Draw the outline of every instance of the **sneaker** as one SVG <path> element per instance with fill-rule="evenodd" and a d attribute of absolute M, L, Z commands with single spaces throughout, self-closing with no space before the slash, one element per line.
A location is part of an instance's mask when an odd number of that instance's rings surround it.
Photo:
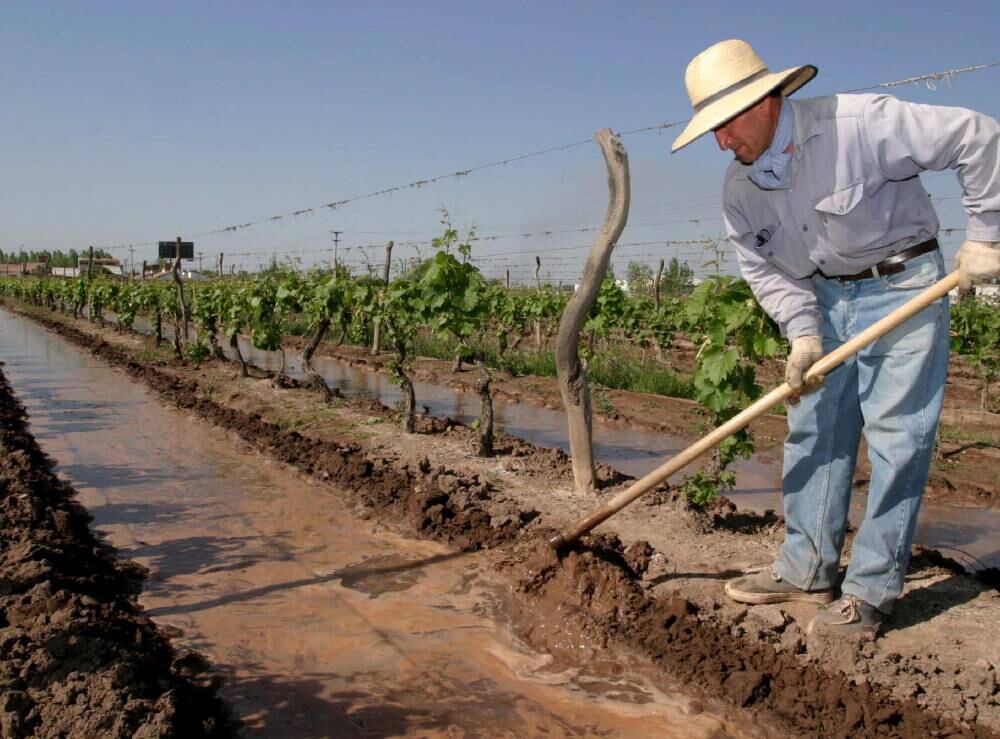
<path fill-rule="evenodd" d="M 840 600 L 828 606 L 821 608 L 817 614 L 809 623 L 807 627 L 807 634 L 821 633 L 838 634 L 876 634 L 885 616 L 882 612 L 856 596 L 846 593 Z"/>
<path fill-rule="evenodd" d="M 751 574 L 731 580 L 725 584 L 725 594 L 737 602 L 757 605 L 787 602 L 804 602 L 822 605 L 830 603 L 833 599 L 832 589 L 809 591 L 802 590 L 783 580 L 772 565 Z"/>

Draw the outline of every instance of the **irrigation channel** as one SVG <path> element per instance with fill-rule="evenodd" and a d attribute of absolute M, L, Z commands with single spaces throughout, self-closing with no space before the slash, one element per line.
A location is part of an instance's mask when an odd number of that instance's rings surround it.
<path fill-rule="evenodd" d="M 1000 553 L 996 541 L 996 531 L 1000 530 L 1000 509 L 968 505 L 951 505 L 924 501 L 914 543 L 930 547 L 940 547 L 944 554 L 964 562 L 973 569 L 985 566 L 1000 567 Z M 611 427 L 597 422 L 594 426 L 595 459 L 634 477 L 642 477 L 688 445 L 683 440 L 669 436 Z M 495 422 L 498 429 L 539 446 L 557 448 L 570 452 L 565 414 L 528 403 L 498 402 L 495 411 Z M 369 397 L 390 406 L 401 400 L 401 392 L 386 374 L 326 357 L 314 356 L 313 365 L 331 387 L 339 389 L 345 395 Z M 769 509 L 781 512 L 781 471 L 779 466 L 753 459 L 737 461 L 733 466 L 737 476 L 736 488 L 729 496 L 740 507 L 761 513 Z M 475 395 L 428 383 L 413 382 L 418 405 L 426 406 L 431 415 L 451 418 L 468 424 L 478 419 L 481 400 Z M 241 353 L 252 365 L 274 372 L 280 367 L 280 353 L 257 350 L 241 337 Z M 853 496 L 849 519 L 856 527 L 862 521 L 867 500 L 863 492 Z M 303 378 L 297 355 L 286 352 L 286 374 L 297 379 Z M 152 335 L 152 326 L 139 317 L 136 327 Z"/>
<path fill-rule="evenodd" d="M 557 666 L 512 636 L 502 588 L 483 573 L 482 554 L 455 555 L 439 544 L 408 539 L 372 523 L 361 523 L 329 492 L 242 450 L 225 433 L 160 405 L 146 389 L 30 322 L 0 310 L 0 357 L 12 384 L 30 414 L 32 432 L 95 518 L 93 525 L 126 557 L 145 565 L 152 572 L 139 602 L 182 645 L 203 651 L 227 680 L 221 694 L 243 718 L 245 736 L 574 736 L 613 735 L 678 737 L 761 736 L 761 729 L 746 722 L 737 727 L 708 712 L 651 670 L 628 658 Z"/>

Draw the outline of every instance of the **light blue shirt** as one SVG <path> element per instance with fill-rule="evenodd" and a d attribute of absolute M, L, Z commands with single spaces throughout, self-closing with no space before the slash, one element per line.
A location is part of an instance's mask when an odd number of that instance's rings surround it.
<path fill-rule="evenodd" d="M 724 215 L 728 236 L 735 247 L 742 272 L 760 303 L 788 338 L 819 334 L 820 318 L 810 277 L 819 270 L 827 276 L 852 275 L 937 234 L 940 223 L 918 175 L 925 170 L 954 169 L 964 192 L 963 203 L 968 215 L 966 238 L 984 241 L 1000 241 L 1000 124 L 992 118 L 967 109 L 906 103 L 888 95 L 844 95 L 799 100 L 783 99 L 794 110 L 794 152 L 788 189 L 763 190 L 747 178 L 750 167 L 734 160 L 727 171 L 724 186 Z"/>

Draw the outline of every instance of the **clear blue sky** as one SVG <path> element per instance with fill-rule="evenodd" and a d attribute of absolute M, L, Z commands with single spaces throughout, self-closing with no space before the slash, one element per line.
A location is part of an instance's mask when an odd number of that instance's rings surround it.
<path fill-rule="evenodd" d="M 812 62 L 821 73 L 799 96 L 829 93 L 999 60 L 1000 2 L 884 3 L 846 1 L 825 6 L 767 2 L 282 2 L 39 2 L 6 3 L 0 39 L 2 173 L 5 185 L 0 206 L 0 249 L 61 249 L 145 243 L 203 233 L 585 139 L 602 126 L 624 131 L 690 117 L 681 77 L 689 58 L 715 41 L 739 36 L 752 42 L 772 69 Z M 330 230 L 342 230 L 339 257 L 361 264 L 363 244 L 428 239 L 440 230 L 438 208 L 447 207 L 457 224 L 490 235 L 599 226 L 606 206 L 604 166 L 594 143 L 439 182 L 228 234 L 197 237 L 196 247 L 209 261 L 219 252 L 260 254 L 226 259 L 250 267 L 271 256 L 300 257 L 305 264 L 329 258 Z M 623 243 L 719 236 L 719 186 L 728 158 L 707 138 L 672 156 L 673 130 L 624 136 L 632 168 L 632 213 Z M 572 282 L 582 262 L 593 233 L 480 241 L 473 250 L 488 274 L 510 264 L 515 278 L 530 277 L 535 252 L 543 257 L 543 275 Z M 904 99 L 976 108 L 1000 118 L 999 66 L 938 83 L 936 92 L 912 84 L 891 90 Z M 681 254 L 698 266 L 705 260 L 687 247 L 622 247 L 614 265 Z M 961 193 L 951 174 L 926 178 L 931 194 L 951 199 Z M 940 202 L 943 225 L 964 226 L 960 203 L 953 199 Z M 135 248 L 135 260 L 155 258 L 154 246 Z"/>

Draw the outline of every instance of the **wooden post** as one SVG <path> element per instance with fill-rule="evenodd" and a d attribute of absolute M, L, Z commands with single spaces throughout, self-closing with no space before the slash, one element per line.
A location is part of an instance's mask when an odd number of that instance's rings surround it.
<path fill-rule="evenodd" d="M 664 260 L 662 257 L 659 261 L 658 269 L 654 281 L 654 287 L 655 303 L 657 310 L 661 307 L 660 288 L 662 276 L 664 268 Z"/>
<path fill-rule="evenodd" d="M 219 278 L 222 278 L 224 273 L 223 270 L 223 253 L 220 252 L 218 259 L 218 274 Z"/>
<path fill-rule="evenodd" d="M 479 442 L 477 456 L 484 457 L 492 457 L 494 453 L 494 420 L 493 397 L 490 387 L 493 378 L 481 360 L 476 359 L 476 364 L 482 373 L 482 377 L 476 382 L 475 388 L 481 399 L 481 412 L 478 437 Z"/>
<path fill-rule="evenodd" d="M 89 255 L 87 273 L 88 280 L 92 278 L 93 267 L 94 257 L 94 247 L 90 245 L 89 250 Z"/>
<path fill-rule="evenodd" d="M 579 358 L 579 333 L 596 298 L 607 271 L 613 249 L 627 221 L 630 199 L 630 185 L 627 153 L 617 136 L 609 129 L 601 129 L 594 136 L 602 151 L 607 166 L 609 193 L 609 204 L 604 223 L 595 240 L 587 260 L 579 289 L 570 300 L 562 316 L 557 334 L 555 351 L 557 372 L 561 393 L 567 414 L 572 462 L 576 489 L 581 492 L 593 492 L 596 488 L 596 475 L 592 445 L 592 421 L 590 395 L 585 366 Z"/>
<path fill-rule="evenodd" d="M 371 352 L 372 357 L 380 354 L 381 323 L 380 318 L 377 316 L 374 322 L 373 341 Z M 383 275 L 383 284 L 388 287 L 391 267 L 391 253 L 395 242 L 390 240 L 386 246 L 386 252 Z"/>
<path fill-rule="evenodd" d="M 146 260 L 143 260 L 142 265 L 141 282 L 145 282 L 146 278 L 147 263 Z"/>
<path fill-rule="evenodd" d="M 542 332 L 541 319 L 535 321 L 535 337 L 536 349 L 540 352 L 542 348 Z M 541 285 L 539 276 L 541 264 L 540 257 L 536 255 L 536 266 L 535 271 L 536 289 L 541 292 Z"/>
<path fill-rule="evenodd" d="M 186 304 L 183 287 L 183 283 L 180 275 L 181 259 L 181 246 L 182 238 L 176 236 L 175 257 L 172 270 L 173 278 L 177 286 L 179 304 L 181 315 L 177 318 L 183 324 L 183 334 L 185 342 L 189 339 L 188 316 L 188 310 Z"/>
<path fill-rule="evenodd" d="M 508 290 L 510 287 L 510 271 L 508 268 L 505 272 L 505 285 Z"/>

